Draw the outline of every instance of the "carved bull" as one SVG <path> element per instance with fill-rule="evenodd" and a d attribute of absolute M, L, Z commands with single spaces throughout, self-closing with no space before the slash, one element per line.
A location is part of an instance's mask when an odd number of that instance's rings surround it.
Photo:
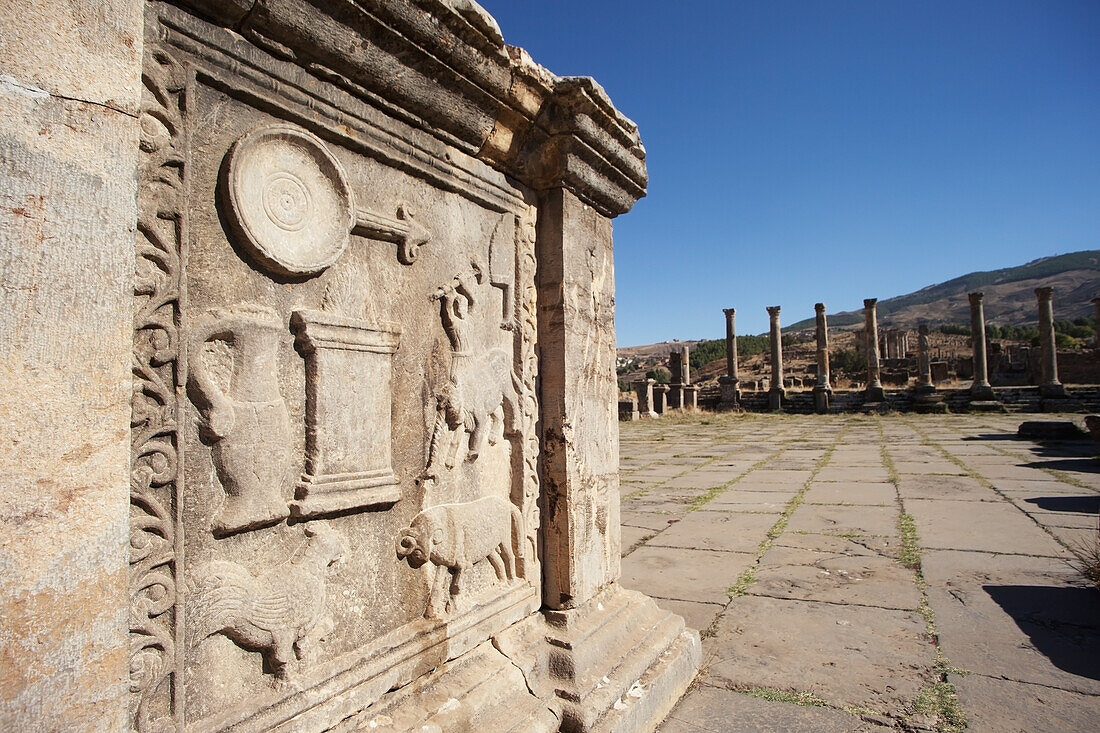
<path fill-rule="evenodd" d="M 478 561 L 489 560 L 499 580 L 510 581 L 516 577 L 515 552 L 513 548 L 523 536 L 521 515 L 515 506 L 505 499 L 494 497 L 485 497 L 471 502 L 439 505 L 423 510 L 413 520 L 410 526 L 402 531 L 397 540 L 397 554 L 416 569 L 428 563 L 431 591 L 427 614 L 430 618 L 436 616 L 441 603 L 447 613 L 457 608 L 457 596 L 463 592 L 463 573 Z"/>

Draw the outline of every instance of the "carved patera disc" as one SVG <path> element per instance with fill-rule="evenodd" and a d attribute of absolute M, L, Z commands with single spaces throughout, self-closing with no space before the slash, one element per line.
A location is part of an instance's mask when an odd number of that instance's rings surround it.
<path fill-rule="evenodd" d="M 257 129 L 240 138 L 229 150 L 227 184 L 229 200 L 229 219 L 242 245 L 266 269 L 284 275 L 315 275 L 335 262 L 347 248 L 355 210 L 353 194 L 342 166 L 318 137 L 297 127 L 281 124 Z"/>

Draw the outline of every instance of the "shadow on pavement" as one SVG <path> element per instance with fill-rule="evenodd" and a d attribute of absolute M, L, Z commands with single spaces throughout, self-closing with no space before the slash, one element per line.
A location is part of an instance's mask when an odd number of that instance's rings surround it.
<path fill-rule="evenodd" d="M 1097 514 L 1100 510 L 1100 495 L 1090 495 L 1086 496 L 1047 496 L 1028 498 L 1024 501 L 1046 511 L 1087 514 Z"/>
<path fill-rule="evenodd" d="M 1100 680 L 1100 590 L 1088 587 L 1002 585 L 985 585 L 984 590 L 1016 623 L 1029 638 L 1035 649 L 1047 657 L 1054 666 L 1068 673 L 1095 680 Z"/>
<path fill-rule="evenodd" d="M 1063 458 L 1051 460 L 1042 460 L 1019 464 L 1026 467 L 1042 469 L 1044 468 L 1068 472 L 1091 473 L 1100 473 L 1100 462 L 1091 456 L 1087 458 Z"/>

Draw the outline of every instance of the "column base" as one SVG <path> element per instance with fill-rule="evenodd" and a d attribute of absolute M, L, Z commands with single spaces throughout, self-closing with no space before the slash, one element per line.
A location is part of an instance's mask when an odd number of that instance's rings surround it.
<path fill-rule="evenodd" d="M 786 398 L 785 390 L 781 388 L 771 388 L 768 393 L 768 402 L 769 410 L 776 411 L 781 409 Z"/>
<path fill-rule="evenodd" d="M 829 410 L 831 395 L 831 390 L 823 386 L 819 387 L 815 386 L 813 392 L 815 412 L 819 414 L 826 414 Z"/>
<path fill-rule="evenodd" d="M 561 730 L 582 733 L 593 731 L 628 732 L 653 729 L 665 718 L 693 680 L 701 662 L 701 647 L 698 632 L 685 628 L 683 618 L 661 609 L 648 597 L 613 584 L 580 608 L 564 611 L 545 611 L 550 674 L 562 716 Z"/>
<path fill-rule="evenodd" d="M 991 385 L 973 384 L 970 390 L 970 394 L 971 402 L 996 402 L 996 397 Z"/>
<path fill-rule="evenodd" d="M 880 385 L 876 386 L 868 386 L 864 391 L 863 401 L 865 405 L 869 403 L 881 403 L 886 401 L 885 389 Z"/>
<path fill-rule="evenodd" d="M 1050 383 L 1039 385 L 1039 391 L 1040 397 L 1047 398 L 1064 398 L 1068 396 L 1064 385 L 1059 382 L 1054 382 Z"/>
<path fill-rule="evenodd" d="M 563 611 L 546 611 L 529 615 L 483 643 L 409 684 L 384 694 L 375 703 L 345 721 L 340 730 L 412 731 L 419 730 L 508 732 L 513 733 L 564 731 L 571 733 L 626 732 L 655 729 L 690 685 L 702 660 L 698 633 L 685 627 L 683 618 L 661 609 L 648 597 L 613 584 L 580 608 Z"/>

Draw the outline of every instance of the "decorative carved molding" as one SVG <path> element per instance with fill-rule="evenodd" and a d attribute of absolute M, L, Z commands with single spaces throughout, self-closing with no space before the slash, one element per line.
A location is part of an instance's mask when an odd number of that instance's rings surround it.
<path fill-rule="evenodd" d="M 194 610 L 188 621 L 190 645 L 196 646 L 213 634 L 221 633 L 243 648 L 263 654 L 268 669 L 279 679 L 289 677 L 291 661 L 308 659 L 311 646 L 332 629 L 332 621 L 326 617 L 326 572 L 343 558 L 348 548 L 344 538 L 324 522 L 313 522 L 305 525 L 306 540 L 286 562 L 255 576 L 237 562 L 214 561 L 197 568 L 190 592 Z"/>
<path fill-rule="evenodd" d="M 496 497 L 484 497 L 468 503 L 439 505 L 424 510 L 415 517 L 410 526 L 402 531 L 397 541 L 397 554 L 415 568 L 428 566 L 431 593 L 425 615 L 429 618 L 439 618 L 460 609 L 464 588 L 462 575 L 478 561 L 488 560 L 500 581 L 510 582 L 516 578 L 516 555 L 523 553 L 523 524 L 520 512 L 510 501 Z"/>
<path fill-rule="evenodd" d="M 274 524 L 289 516 L 289 509 L 282 493 L 290 469 L 291 443 L 289 416 L 277 382 L 277 348 L 285 327 L 274 310 L 259 306 L 243 305 L 228 309 L 219 309 L 196 319 L 192 329 L 188 390 L 201 415 L 200 433 L 211 446 L 211 458 L 227 498 L 213 518 L 212 532 L 219 537 Z M 229 344 L 232 362 L 231 387 L 223 392 L 205 362 L 204 346 L 212 340 L 222 340 Z"/>
<path fill-rule="evenodd" d="M 178 713 L 173 680 L 176 670 L 178 611 L 177 599 L 178 547 L 176 520 L 180 490 L 180 433 L 176 388 L 180 367 L 179 329 L 186 172 L 186 70 L 162 48 L 146 45 L 143 76 L 138 207 L 139 216 L 135 245 L 133 388 L 131 429 L 130 574 L 131 578 L 130 651 L 131 728 L 144 732 L 176 727 L 171 719 Z"/>

